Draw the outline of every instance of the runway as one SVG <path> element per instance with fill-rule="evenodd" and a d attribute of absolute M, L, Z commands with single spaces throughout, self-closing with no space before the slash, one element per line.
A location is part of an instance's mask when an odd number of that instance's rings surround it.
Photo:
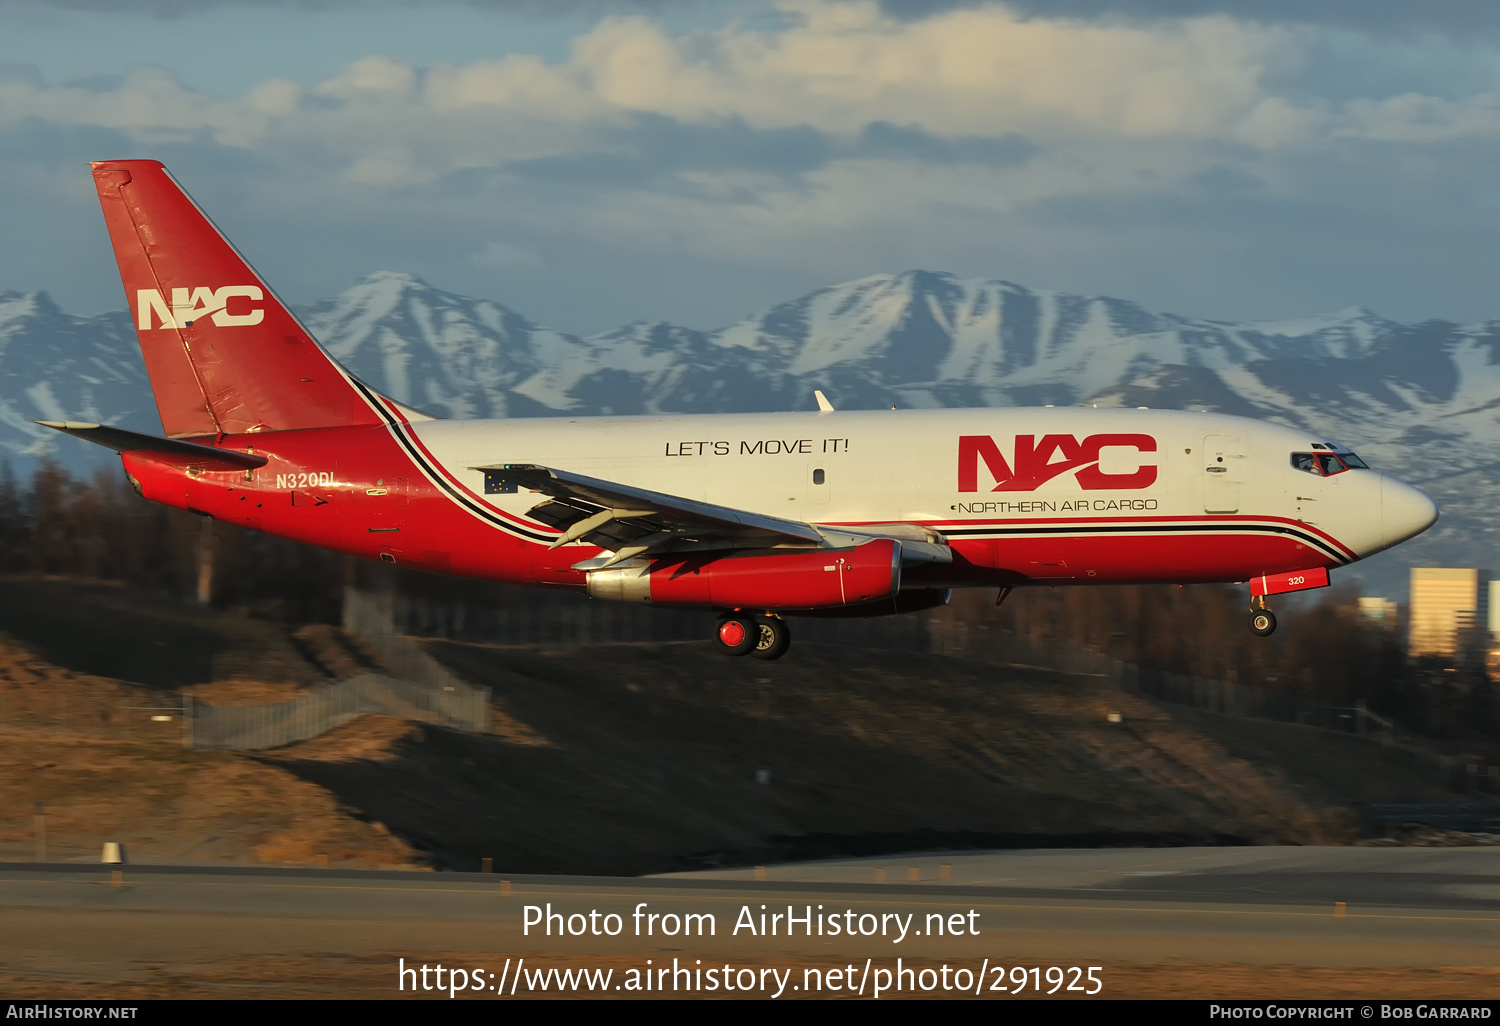
<path fill-rule="evenodd" d="M 1495 952 L 1500 950 L 1500 848 L 1219 848 L 970 852 L 772 866 L 758 880 L 754 869 L 717 870 L 635 879 L 127 865 L 117 887 L 106 867 L 0 864 L 0 978 L 6 992 L 40 996 L 50 988 L 102 987 L 136 994 L 398 996 L 397 965 L 446 963 L 498 980 L 515 959 L 540 965 L 638 967 L 729 965 L 755 967 L 885 966 L 1016 967 L 1099 967 L 1109 993 L 1183 993 L 1178 983 L 1200 977 L 1201 986 L 1248 986 L 1254 981 L 1318 981 L 1389 988 L 1408 979 L 1447 984 L 1447 997 L 1500 997 Z"/>
<path fill-rule="evenodd" d="M 1348 906 L 1486 910 L 1500 910 L 1500 847 L 1220 847 L 1200 848 L 1014 850 L 999 852 L 963 852 L 831 861 L 770 867 L 765 873 L 770 881 L 816 884 L 873 882 L 883 870 L 888 882 L 918 881 L 941 884 L 945 870 L 952 885 L 1010 895 L 1076 893 L 1121 899 L 1129 895 L 1167 901 L 1193 900 L 1248 904 L 1284 902 L 1329 906 L 1340 900 Z M 727 880 L 753 878 L 754 872 L 736 868 L 675 875 L 667 879 Z"/>

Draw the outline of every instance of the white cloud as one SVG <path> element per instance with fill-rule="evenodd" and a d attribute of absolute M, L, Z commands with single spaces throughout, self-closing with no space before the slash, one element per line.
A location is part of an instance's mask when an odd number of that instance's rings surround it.
<path fill-rule="evenodd" d="M 400 101 L 410 98 L 418 86 L 418 72 L 408 64 L 383 56 L 370 56 L 352 64 L 330 79 L 318 85 L 314 91 L 316 95 L 347 101 L 353 100 Z"/>
<path fill-rule="evenodd" d="M 526 53 L 424 68 L 374 54 L 311 86 L 273 79 L 238 97 L 194 92 L 165 70 L 141 67 L 112 85 L 50 86 L 36 78 L 0 77 L 0 131 L 30 123 L 117 131 L 140 145 L 212 143 L 287 173 L 313 218 L 383 225 L 388 217 L 467 233 L 451 254 L 466 267 L 509 277 L 563 266 L 583 248 L 599 259 L 710 261 L 726 266 L 858 270 L 923 263 L 952 266 L 952 254 L 1020 253 L 1077 246 L 1051 266 L 1134 259 L 1102 223 L 1126 209 L 1171 214 L 1232 179 L 1245 194 L 1352 212 L 1365 202 L 1371 224 L 1413 207 L 1399 190 L 1417 190 L 1435 174 L 1463 177 L 1430 153 L 1463 141 L 1500 139 L 1500 95 L 1476 73 L 1441 96 L 1429 72 L 1407 78 L 1388 38 L 1377 46 L 1385 78 L 1370 78 L 1354 99 L 1319 87 L 1319 27 L 1258 24 L 1224 15 L 1139 21 L 1021 17 L 1002 5 L 959 8 L 912 20 L 889 18 L 870 0 L 787 1 L 780 22 L 676 34 L 645 16 L 608 17 L 574 40 L 569 56 L 552 62 Z M 1428 155 L 1375 184 L 1366 146 Z M 861 148 L 865 131 L 878 121 L 902 134 L 904 150 Z M 1015 159 L 986 161 L 973 140 L 1019 140 Z M 1056 219 L 1067 204 L 1106 212 L 1088 230 Z M 1357 65 L 1359 40 L 1346 33 L 1338 40 L 1344 67 Z M 266 173 L 254 187 L 272 217 L 280 208 Z M 1412 41 L 1410 64 L 1439 64 L 1434 51 Z M 946 154 L 922 149 L 928 138 L 955 141 Z M 766 150 L 736 164 L 733 146 Z M 726 149 L 706 160 L 718 131 Z M 488 239 L 530 239 L 536 248 Z"/>
<path fill-rule="evenodd" d="M 391 147 L 382 152 L 368 154 L 358 157 L 346 172 L 347 181 L 361 185 L 380 186 L 405 186 L 422 184 L 430 181 L 436 176 L 429 170 L 421 167 L 410 150 L 399 147 Z"/>
<path fill-rule="evenodd" d="M 48 87 L 27 79 L 0 84 L 0 124 L 29 119 L 118 130 L 146 145 L 206 137 L 288 163 L 337 164 L 347 181 L 369 187 L 417 186 L 459 169 L 498 168 L 523 160 L 610 151 L 635 118 L 651 114 L 698 127 L 731 122 L 763 131 L 810 126 L 836 139 L 851 141 L 872 121 L 917 127 L 935 137 L 992 138 L 1021 135 L 1040 145 L 1050 170 L 1017 169 L 1010 179 L 1010 195 L 1060 194 L 1072 185 L 1132 189 L 1141 178 L 1181 177 L 1206 166 L 1193 144 L 1230 140 L 1271 147 L 1306 136 L 1316 122 L 1306 111 L 1268 91 L 1267 68 L 1295 61 L 1296 34 L 1217 17 L 1139 25 L 1020 18 L 1003 6 L 958 10 L 911 22 L 886 17 L 872 1 L 797 0 L 786 4 L 786 22 L 777 28 L 751 31 L 735 23 L 718 31 L 673 35 L 646 17 L 609 17 L 575 41 L 569 60 L 551 64 L 528 54 L 422 70 L 382 55 L 364 58 L 310 89 L 285 81 L 267 81 L 243 97 L 217 97 L 193 91 L 161 69 L 139 68 L 113 88 Z M 777 178 L 732 171 L 684 174 L 682 184 L 704 193 L 770 195 Z"/>
<path fill-rule="evenodd" d="M 1481 93 L 1455 99 L 1407 93 L 1378 100 L 1355 100 L 1347 105 L 1344 122 L 1337 129 L 1337 134 L 1386 142 L 1421 144 L 1441 143 L 1464 138 L 1492 138 L 1500 136 L 1500 93 Z"/>
<path fill-rule="evenodd" d="M 420 112 L 460 123 L 464 115 L 484 108 L 531 120 L 590 122 L 642 111 L 695 122 L 735 117 L 761 129 L 807 124 L 832 133 L 851 134 L 876 119 L 921 126 L 933 133 L 965 135 L 1073 131 L 1140 137 L 1230 137 L 1267 99 L 1263 73 L 1297 45 L 1293 32 L 1211 17 L 1145 27 L 1020 18 L 1002 6 L 954 11 L 916 22 L 884 17 L 875 3 L 807 1 L 791 5 L 797 17 L 780 29 L 753 32 L 734 25 L 717 32 L 671 35 L 658 24 L 641 17 L 610 18 L 576 40 L 570 61 L 554 65 L 526 55 L 423 71 L 381 55 L 362 59 L 303 95 L 288 83 L 267 84 L 242 100 L 220 100 L 192 92 L 161 71 L 139 70 L 112 92 L 39 88 L 6 97 L 3 109 L 142 132 L 206 128 L 243 141 L 256 136 L 234 122 L 266 117 L 292 118 L 316 101 L 354 109 L 376 104 L 399 118 Z"/>
<path fill-rule="evenodd" d="M 732 28 L 716 33 L 674 38 L 643 18 L 613 19 L 577 42 L 571 68 L 587 78 L 597 96 L 614 106 L 690 119 L 736 116 L 762 128 L 808 123 L 830 132 L 853 132 L 874 119 L 917 124 L 937 134 L 978 134 L 1072 130 L 1146 137 L 1171 135 L 1226 136 L 1265 99 L 1264 72 L 1296 47 L 1300 33 L 1212 16 L 1144 27 L 1070 20 L 1022 19 L 1003 6 L 956 10 L 914 22 L 885 17 L 874 2 L 789 4 L 802 17 L 781 30 L 753 32 Z"/>
<path fill-rule="evenodd" d="M 1233 142 L 1267 150 L 1341 135 L 1417 143 L 1495 131 L 1498 101 L 1493 95 L 1455 100 L 1413 94 L 1342 103 L 1278 94 L 1276 87 L 1304 61 L 1309 29 L 1257 25 L 1221 16 L 1137 23 L 1019 17 L 1003 5 L 955 10 L 911 22 L 886 17 L 872 0 L 788 0 L 786 25 L 754 32 L 740 26 L 675 36 L 643 17 L 608 18 L 577 39 L 569 60 L 551 64 L 528 54 L 423 70 L 387 57 L 369 56 L 310 89 L 285 81 L 267 81 L 243 97 L 220 98 L 192 91 L 162 69 L 138 68 L 112 89 L 50 88 L 29 79 L 0 82 L 0 124 L 32 117 L 59 123 L 113 128 L 147 143 L 209 135 L 222 146 L 321 150 L 345 156 L 350 178 L 366 183 L 408 184 L 463 167 L 479 167 L 597 148 L 599 132 L 626 126 L 631 115 L 655 114 L 693 125 L 733 120 L 761 129 L 809 126 L 847 140 L 876 120 L 919 127 L 934 136 L 997 137 L 1019 133 L 1058 153 L 1107 166 L 1142 142 L 1178 148 L 1177 160 L 1196 143 Z"/>
<path fill-rule="evenodd" d="M 50 88 L 33 79 L 17 77 L 0 80 L 0 125 L 14 126 L 30 118 L 61 126 L 83 126 L 115 129 L 145 144 L 186 140 L 206 131 L 221 145 L 243 148 L 259 145 L 267 139 L 273 127 L 300 111 L 302 88 L 296 83 L 272 80 L 261 84 L 243 98 L 219 99 L 184 87 L 168 70 L 146 66 L 131 71 L 114 88 L 102 89 L 68 86 Z"/>

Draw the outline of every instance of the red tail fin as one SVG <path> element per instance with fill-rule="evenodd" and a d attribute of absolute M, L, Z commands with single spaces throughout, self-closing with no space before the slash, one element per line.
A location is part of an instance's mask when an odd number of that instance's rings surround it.
<path fill-rule="evenodd" d="M 378 423 L 377 417 L 339 366 L 326 354 L 159 162 L 144 160 L 93 162 L 94 178 L 165 433 L 173 437 Z"/>

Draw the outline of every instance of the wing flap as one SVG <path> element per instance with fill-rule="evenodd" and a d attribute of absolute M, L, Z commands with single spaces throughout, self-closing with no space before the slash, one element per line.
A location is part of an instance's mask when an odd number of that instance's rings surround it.
<path fill-rule="evenodd" d="M 656 549 L 664 544 L 734 542 L 736 547 L 757 543 L 768 547 L 790 543 L 821 546 L 824 538 L 814 527 L 805 523 L 664 494 L 532 464 L 507 464 L 474 468 L 505 485 L 521 487 L 547 495 L 550 499 L 529 511 L 528 516 L 564 532 L 593 518 L 599 522 L 578 536 L 581 541 L 618 552 L 651 536 L 657 536 Z M 614 511 L 611 517 L 598 516 L 605 511 Z"/>
<path fill-rule="evenodd" d="M 549 497 L 527 512 L 529 517 L 562 532 L 552 547 L 581 541 L 612 553 L 577 563 L 575 569 L 599 570 L 629 558 L 681 551 L 788 547 L 834 549 L 851 548 L 880 537 L 901 540 L 903 564 L 951 563 L 952 552 L 943 536 L 916 524 L 880 524 L 846 528 L 821 526 L 655 492 L 532 464 L 505 464 L 470 468 L 484 472 L 488 486 L 505 492 L 525 488 Z"/>

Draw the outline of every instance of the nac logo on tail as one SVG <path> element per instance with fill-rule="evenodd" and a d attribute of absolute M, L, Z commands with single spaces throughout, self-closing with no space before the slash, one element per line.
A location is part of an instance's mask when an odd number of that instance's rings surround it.
<path fill-rule="evenodd" d="M 215 289 L 204 286 L 172 289 L 170 306 L 160 291 L 153 289 L 137 290 L 137 326 L 140 330 L 187 327 L 202 317 L 209 316 L 215 325 L 222 327 L 247 326 L 261 323 L 264 317 L 264 309 L 246 304 L 261 302 L 264 297 L 262 288 L 255 285 L 230 285 Z M 236 311 L 231 313 L 231 303 L 236 300 L 234 304 Z"/>
<path fill-rule="evenodd" d="M 982 461 L 995 483 L 992 491 L 1033 491 L 1054 478 L 1072 472 L 1082 490 L 1145 489 L 1157 480 L 1158 466 L 1140 464 L 1138 457 L 1134 462 L 1136 470 L 1105 472 L 1099 466 L 1103 450 L 1114 448 L 1144 453 L 1157 452 L 1156 438 L 1143 434 L 1099 434 L 1088 436 L 1081 441 L 1071 435 L 1049 434 L 1038 439 L 1033 435 L 1019 435 L 1015 437 L 1013 470 L 992 436 L 960 436 L 958 450 L 958 490 L 963 493 L 979 491 L 979 465 Z"/>

